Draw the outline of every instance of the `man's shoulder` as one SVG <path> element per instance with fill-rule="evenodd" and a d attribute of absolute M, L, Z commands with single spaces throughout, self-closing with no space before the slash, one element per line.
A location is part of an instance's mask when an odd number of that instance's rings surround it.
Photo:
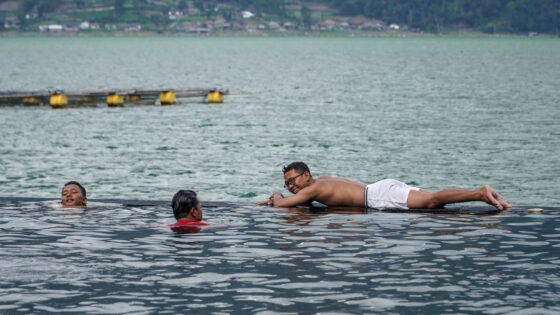
<path fill-rule="evenodd" d="M 321 183 L 322 185 L 329 186 L 339 186 L 337 187 L 350 185 L 353 186 L 361 186 L 365 187 L 366 186 L 362 183 L 344 178 L 340 177 L 326 176 L 320 176 L 316 181 L 316 183 Z"/>
<path fill-rule="evenodd" d="M 316 192 L 321 191 L 333 185 L 334 183 L 333 181 L 328 179 L 329 178 L 323 178 L 323 176 L 316 178 L 314 182 L 311 184 L 303 188 L 301 191 L 305 191 L 312 194 Z"/>
<path fill-rule="evenodd" d="M 321 176 L 312 184 L 314 185 L 309 186 L 309 188 L 318 189 L 324 189 L 328 187 L 336 186 L 340 185 L 341 182 L 339 178 L 328 176 Z"/>
<path fill-rule="evenodd" d="M 329 176 L 324 175 L 317 178 L 316 183 L 318 183 L 333 184 L 343 182 L 350 182 L 350 180 L 343 178 L 339 177 Z"/>

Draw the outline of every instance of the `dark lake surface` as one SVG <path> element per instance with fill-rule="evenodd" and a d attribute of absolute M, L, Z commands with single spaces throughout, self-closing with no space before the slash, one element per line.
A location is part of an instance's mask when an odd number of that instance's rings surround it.
<path fill-rule="evenodd" d="M 317 208 L 272 209 L 247 203 L 203 203 L 205 220 L 214 224 L 197 233 L 179 234 L 170 231 L 166 224 L 173 222 L 168 202 L 126 201 L 150 206 L 123 206 L 122 201 L 106 200 L 92 201 L 88 209 L 61 209 L 58 201 L 1 198 L 0 309 L 4 312 L 40 313 L 45 312 L 106 313 L 317 313 L 321 312 L 362 313 L 366 312 L 437 314 L 450 313 L 523 314 L 551 314 L 559 312 L 560 260 L 557 249 L 560 245 L 560 208 L 545 208 L 541 214 L 528 214 L 525 208 L 516 208 L 496 215 L 364 212 L 360 209 L 349 210 Z M 471 207 L 472 214 L 486 209 Z"/>

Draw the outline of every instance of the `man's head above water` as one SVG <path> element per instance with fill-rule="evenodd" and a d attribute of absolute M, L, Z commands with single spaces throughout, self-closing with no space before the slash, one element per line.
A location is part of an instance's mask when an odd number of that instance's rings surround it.
<path fill-rule="evenodd" d="M 86 207 L 87 200 L 85 188 L 82 185 L 75 181 L 70 181 L 65 184 L 62 190 L 61 199 L 63 207 L 68 208 L 82 207 Z"/>
<path fill-rule="evenodd" d="M 180 190 L 172 197 L 172 207 L 174 215 L 177 220 L 181 220 L 200 221 L 202 220 L 202 213 L 200 200 L 199 200 L 195 191 L 189 190 Z"/>

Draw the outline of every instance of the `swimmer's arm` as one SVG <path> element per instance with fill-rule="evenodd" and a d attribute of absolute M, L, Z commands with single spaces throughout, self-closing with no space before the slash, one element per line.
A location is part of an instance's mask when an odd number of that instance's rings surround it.
<path fill-rule="evenodd" d="M 260 202 L 256 202 L 257 205 L 261 205 L 274 206 L 274 204 L 273 200 L 276 199 L 280 199 L 285 197 L 280 193 L 278 192 L 274 192 L 269 198 L 267 201 Z"/>
<path fill-rule="evenodd" d="M 273 206 L 273 202 L 274 196 L 275 194 L 279 194 L 282 198 L 284 197 L 281 193 L 277 192 L 274 192 L 269 198 L 268 200 L 260 202 L 257 202 L 254 204 L 261 205 Z"/>
<path fill-rule="evenodd" d="M 284 197 L 279 193 L 274 193 L 271 197 L 272 204 L 271 206 L 280 208 L 291 207 L 299 205 L 306 205 L 310 203 L 314 199 L 316 195 L 315 190 L 311 187 L 306 187 L 293 196 Z"/>
<path fill-rule="evenodd" d="M 255 204 L 260 205 L 274 206 L 273 205 L 272 198 L 272 194 L 271 196 L 268 200 L 259 202 L 255 202 Z"/>

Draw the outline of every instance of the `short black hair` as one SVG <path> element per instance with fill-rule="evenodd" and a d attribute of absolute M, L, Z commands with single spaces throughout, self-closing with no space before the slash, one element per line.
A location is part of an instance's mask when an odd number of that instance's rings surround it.
<path fill-rule="evenodd" d="M 175 218 L 178 220 L 185 217 L 189 215 L 191 209 L 197 206 L 197 195 L 195 191 L 189 190 L 180 190 L 172 197 L 172 207 Z"/>
<path fill-rule="evenodd" d="M 86 190 L 81 184 L 76 181 L 70 181 L 65 184 L 64 185 L 62 190 L 69 185 L 75 185 L 79 187 L 82 195 L 82 198 L 86 198 Z"/>
<path fill-rule="evenodd" d="M 308 172 L 311 174 L 309 169 L 307 165 L 303 162 L 293 162 L 288 165 L 283 167 L 283 170 L 282 170 L 284 174 L 293 169 L 301 174 L 307 171 Z"/>

